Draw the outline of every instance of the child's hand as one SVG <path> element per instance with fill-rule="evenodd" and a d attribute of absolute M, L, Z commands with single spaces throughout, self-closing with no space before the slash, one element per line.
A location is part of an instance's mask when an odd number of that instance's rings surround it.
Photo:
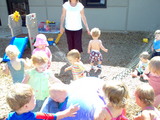
<path fill-rule="evenodd" d="M 0 64 L 1 70 L 4 71 L 5 69 L 5 64 L 1 63 L 3 64 Z"/>
<path fill-rule="evenodd" d="M 141 116 L 133 116 L 133 120 L 141 120 Z"/>
<path fill-rule="evenodd" d="M 69 70 L 67 69 L 66 67 L 64 70 L 65 72 Z"/>
<path fill-rule="evenodd" d="M 69 117 L 76 117 L 74 116 L 78 113 L 77 112 L 80 108 L 81 107 L 77 104 L 73 105 L 72 105 L 67 109 L 66 110 L 66 115 Z"/>
<path fill-rule="evenodd" d="M 145 80 L 149 80 L 149 78 L 146 74 L 142 74 L 143 79 Z"/>
<path fill-rule="evenodd" d="M 105 49 L 105 52 L 108 52 L 108 49 Z"/>

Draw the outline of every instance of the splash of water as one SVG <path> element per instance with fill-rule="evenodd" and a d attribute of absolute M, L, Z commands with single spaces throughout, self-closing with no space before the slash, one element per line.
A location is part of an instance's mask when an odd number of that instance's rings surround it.
<path fill-rule="evenodd" d="M 56 48 L 56 52 L 53 53 L 55 54 L 51 54 L 57 58 L 66 62 L 69 63 L 69 62 L 64 52 L 61 51 L 58 46 L 54 43 L 53 42 L 53 47 Z"/>

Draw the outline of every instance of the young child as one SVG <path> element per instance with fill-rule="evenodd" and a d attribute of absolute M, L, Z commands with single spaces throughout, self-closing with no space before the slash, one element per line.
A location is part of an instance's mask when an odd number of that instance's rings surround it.
<path fill-rule="evenodd" d="M 65 84 L 62 84 L 56 83 L 52 85 L 49 90 L 50 95 L 51 96 L 47 98 L 43 104 L 43 105 L 40 111 L 44 113 L 54 113 L 60 111 L 61 104 L 63 104 L 63 102 L 67 99 L 68 95 L 68 89 L 69 85 Z"/>
<path fill-rule="evenodd" d="M 155 56 L 160 56 L 160 30 L 156 30 L 154 34 L 155 35 L 155 39 L 153 43 L 152 51 L 153 51 L 151 58 L 153 58 Z"/>
<path fill-rule="evenodd" d="M 24 81 L 23 79 L 23 83 L 27 83 L 30 84 L 35 91 L 36 101 L 37 99 L 37 105 L 35 109 L 33 110 L 35 111 L 40 110 L 42 104 L 45 98 L 49 96 L 49 87 L 50 85 L 58 82 L 59 83 L 63 84 L 60 80 L 56 78 L 51 70 L 47 69 L 48 65 L 48 59 L 47 55 L 43 52 L 37 52 L 31 56 L 31 59 L 34 66 L 34 68 L 26 71 Z"/>
<path fill-rule="evenodd" d="M 9 74 L 9 71 L 12 77 L 13 83 L 19 82 L 23 82 L 22 81 L 24 77 L 24 70 L 25 68 L 29 68 L 29 64 L 23 59 L 18 58 L 18 56 L 20 53 L 20 52 L 16 46 L 14 45 L 10 45 L 6 47 L 5 51 L 7 56 L 9 57 L 10 61 L 6 62 L 8 63 L 4 65 L 0 65 L 2 66 L 2 69 L 5 74 Z"/>
<path fill-rule="evenodd" d="M 157 96 L 160 96 L 160 56 L 155 56 L 157 57 L 153 57 L 150 61 L 148 66 L 145 72 L 144 77 L 145 80 L 148 80 L 149 84 L 153 87 L 155 94 L 155 101 L 154 105 L 157 107 L 159 105 L 160 101 L 160 97 Z"/>
<path fill-rule="evenodd" d="M 154 91 L 152 87 L 150 85 L 146 84 L 141 84 L 143 85 L 138 86 L 135 92 L 135 97 L 137 105 L 141 107 L 142 111 L 140 115 L 139 113 L 139 115 L 134 117 L 134 120 L 160 120 L 160 112 L 153 106 L 154 100 Z"/>
<path fill-rule="evenodd" d="M 48 44 L 46 36 L 43 34 L 38 34 L 36 37 L 36 42 L 35 40 L 34 46 L 37 47 L 33 50 L 32 54 L 34 54 L 39 51 L 41 51 L 45 53 L 48 57 L 49 58 L 48 65 L 48 69 L 51 65 L 52 58 L 52 54 L 48 46 L 50 45 Z"/>
<path fill-rule="evenodd" d="M 5 120 L 30 120 L 47 119 L 58 120 L 67 117 L 74 117 L 76 113 L 79 108 L 79 106 L 75 105 L 71 106 L 67 109 L 61 112 L 60 112 L 53 114 L 37 113 L 31 112 L 34 108 L 36 103 L 34 93 L 32 87 L 30 85 L 19 83 L 17 83 L 13 85 L 8 93 L 6 98 L 7 102 L 12 110 L 16 112 L 13 112 L 9 113 L 8 118 Z"/>
<path fill-rule="evenodd" d="M 67 55 L 67 58 L 68 60 L 71 64 L 71 66 L 70 66 L 66 68 L 65 67 L 65 72 L 69 70 L 71 70 L 73 75 L 73 80 L 79 79 L 80 78 L 85 77 L 85 72 L 84 74 L 85 68 L 83 64 L 80 60 L 81 60 L 81 56 L 78 50 L 74 49 L 73 49 L 69 51 Z"/>
<path fill-rule="evenodd" d="M 149 53 L 145 51 L 146 52 L 142 52 L 139 56 L 140 61 L 139 62 L 137 66 L 136 65 L 136 69 L 132 72 L 132 77 L 137 77 L 138 76 L 143 77 L 143 75 L 142 75 L 145 70 L 147 67 L 149 63 L 149 59 L 148 61 L 150 55 L 149 54 Z"/>
<path fill-rule="evenodd" d="M 95 120 L 128 120 L 125 116 L 125 109 L 124 109 L 127 103 L 127 99 L 129 95 L 128 91 L 126 87 L 123 83 L 119 83 L 113 82 L 111 83 L 106 83 L 103 87 L 103 91 L 105 96 L 108 100 L 108 102 L 105 107 L 100 110 L 96 110 L 94 116 Z"/>
<path fill-rule="evenodd" d="M 101 69 L 102 59 L 102 54 L 100 52 L 101 48 L 104 52 L 108 52 L 108 48 L 107 50 L 103 45 L 101 40 L 99 40 L 100 34 L 101 36 L 101 30 L 100 32 L 99 28 L 93 28 L 91 31 L 91 35 L 93 39 L 94 40 L 90 40 L 88 47 L 88 53 L 90 54 L 89 61 L 90 59 L 91 69 L 94 69 L 94 63 L 97 62 L 98 62 L 97 68 L 98 67 L 100 69 Z"/>

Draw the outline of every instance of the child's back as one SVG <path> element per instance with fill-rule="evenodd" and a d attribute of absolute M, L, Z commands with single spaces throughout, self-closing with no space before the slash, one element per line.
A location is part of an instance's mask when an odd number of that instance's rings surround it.
<path fill-rule="evenodd" d="M 89 42 L 91 49 L 91 50 L 95 50 L 100 51 L 102 42 L 100 41 L 102 40 L 90 40 L 90 44 Z"/>
<path fill-rule="evenodd" d="M 11 74 L 13 81 L 13 83 L 19 82 L 23 82 L 22 81 L 24 77 L 24 61 L 20 60 L 16 61 L 8 61 L 7 64 Z"/>
<path fill-rule="evenodd" d="M 125 85 L 121 83 L 117 83 L 113 82 L 111 83 L 107 83 L 103 86 L 103 90 L 106 98 L 108 98 L 108 104 L 100 110 L 95 112 L 95 120 L 105 120 L 103 119 L 112 120 L 127 120 L 129 119 L 125 117 L 125 107 L 127 103 L 127 99 L 129 94 L 128 93 L 127 89 Z"/>

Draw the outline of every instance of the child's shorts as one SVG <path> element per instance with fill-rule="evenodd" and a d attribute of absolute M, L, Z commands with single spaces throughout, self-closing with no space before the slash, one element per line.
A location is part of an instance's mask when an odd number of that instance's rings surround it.
<path fill-rule="evenodd" d="M 99 51 L 91 51 L 89 59 L 91 64 L 92 63 L 99 61 L 102 61 L 103 60 L 102 55 Z"/>

